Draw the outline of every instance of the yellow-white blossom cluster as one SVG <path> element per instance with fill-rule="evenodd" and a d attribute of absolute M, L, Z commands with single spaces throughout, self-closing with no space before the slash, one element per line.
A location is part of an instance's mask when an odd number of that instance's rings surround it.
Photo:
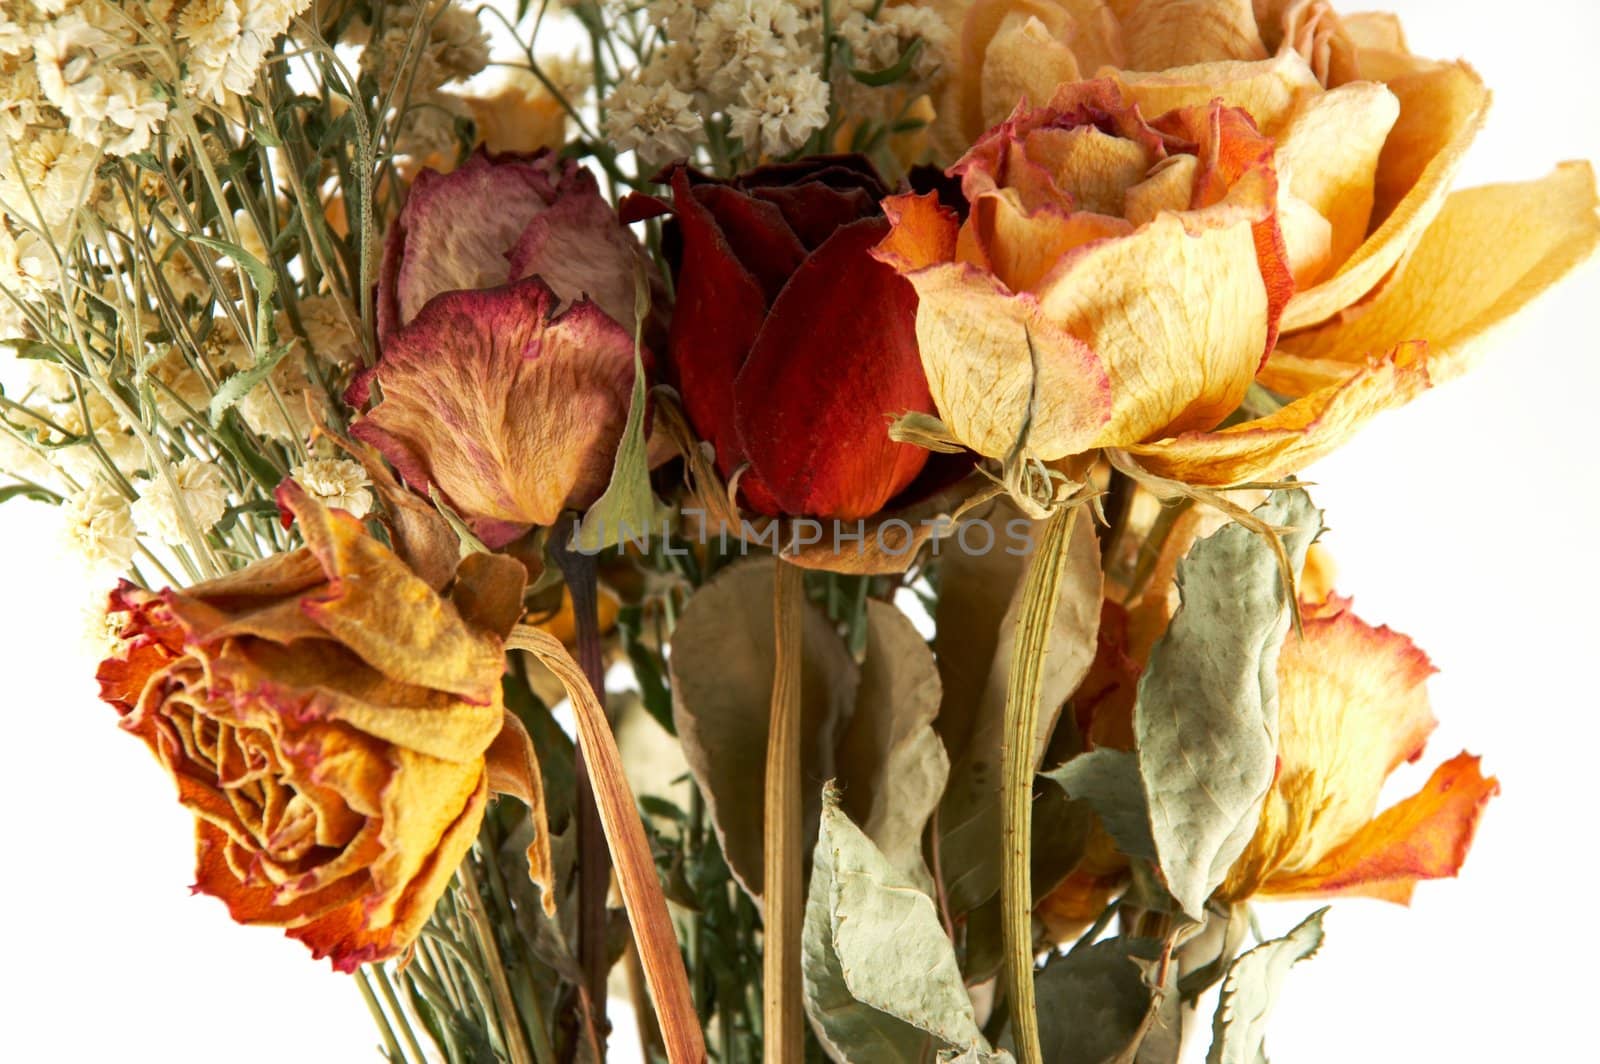
<path fill-rule="evenodd" d="M 853 118 L 884 120 L 932 79 L 950 46 L 948 29 L 933 12 L 914 6 L 886 5 L 874 0 L 840 0 L 830 5 L 825 20 L 822 0 L 654 0 L 647 9 L 659 40 L 650 56 L 619 83 L 607 100 L 606 135 L 619 150 L 635 150 L 647 166 L 689 155 L 710 142 L 719 115 L 748 158 L 779 157 L 795 152 L 828 123 L 830 104 L 849 103 Z M 873 91 L 855 76 L 882 74 L 903 69 L 888 91 Z"/>

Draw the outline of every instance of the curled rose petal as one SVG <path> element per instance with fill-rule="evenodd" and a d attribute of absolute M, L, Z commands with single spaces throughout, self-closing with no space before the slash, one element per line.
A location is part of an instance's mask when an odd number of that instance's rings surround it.
<path fill-rule="evenodd" d="M 1343 379 L 1326 385 L 1264 417 L 1209 432 L 1195 432 L 1125 448 L 1141 456 L 1141 465 L 1157 475 L 1197 485 L 1227 485 L 1274 480 L 1299 470 L 1338 448 L 1376 414 L 1405 404 L 1431 385 L 1426 344 L 1403 344 Z"/>
<path fill-rule="evenodd" d="M 1269 880 L 1263 893 L 1274 897 L 1355 895 L 1408 904 L 1417 881 L 1457 876 L 1468 852 L 1479 820 L 1489 799 L 1500 793 L 1497 779 L 1482 777 L 1478 757 L 1464 753 L 1438 767 L 1421 791 L 1385 811 L 1310 870 Z"/>
<path fill-rule="evenodd" d="M 1584 260 L 1600 245 L 1600 223 L 1593 171 L 1587 163 L 1567 163 L 1540 180 L 1472 188 L 1451 195 L 1402 270 L 1372 301 L 1316 328 L 1286 337 L 1260 377 L 1265 386 L 1294 395 L 1343 379 L 1372 352 L 1384 350 L 1403 340 L 1422 339 L 1430 343 L 1430 373 L 1436 382 L 1456 377 L 1470 365 L 1471 342 L 1518 311 Z"/>
<path fill-rule="evenodd" d="M 579 302 L 557 315 L 558 297 L 540 278 L 532 278 L 497 289 L 449 293 L 433 298 L 410 324 L 388 338 L 380 364 L 368 373 L 382 385 L 382 401 L 352 427 L 352 435 L 377 447 L 413 488 L 425 495 L 436 489 L 489 547 L 503 546 L 532 526 L 552 524 L 564 508 L 588 506 L 605 490 L 632 393 L 634 341 L 630 333 L 591 302 Z"/>

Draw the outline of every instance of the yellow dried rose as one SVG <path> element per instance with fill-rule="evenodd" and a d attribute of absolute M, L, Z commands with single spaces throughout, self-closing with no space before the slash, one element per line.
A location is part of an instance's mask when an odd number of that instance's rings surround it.
<path fill-rule="evenodd" d="M 1509 316 L 1583 259 L 1600 239 L 1593 174 L 1587 163 L 1566 163 L 1541 180 L 1449 193 L 1450 186 L 1487 110 L 1490 94 L 1467 63 L 1431 61 L 1411 54 L 1395 17 L 1384 14 L 1339 15 L 1324 0 L 949 0 L 936 5 L 958 34 L 960 55 L 942 91 L 934 139 L 949 159 L 1024 101 L 1048 102 L 1062 85 L 1098 75 L 1115 81 L 1144 117 L 1219 101 L 1243 110 L 1274 147 L 1277 222 L 1296 288 L 1279 322 L 1279 342 L 1254 379 L 1292 402 L 1278 412 L 1216 430 L 1217 423 L 1160 428 L 1128 445 L 1153 472 L 1199 484 L 1232 484 L 1284 475 L 1331 451 L 1369 418 L 1464 370 L 1468 343 Z M 1184 395 L 1185 382 L 1171 380 L 1158 352 L 1141 386 L 1163 403 Z M 1187 338 L 1164 321 L 1149 321 L 1159 350 Z M 1242 392 L 1248 378 L 1214 382 L 1219 393 Z"/>
<path fill-rule="evenodd" d="M 538 839 L 529 855 L 534 877 L 548 881 L 548 855 L 537 770 L 524 730 L 504 709 L 500 691 L 504 637 L 520 612 L 524 573 L 519 563 L 501 556 L 476 555 L 460 563 L 448 599 L 437 593 L 348 514 L 327 509 L 289 480 L 279 490 L 279 502 L 297 521 L 307 546 L 193 588 L 150 593 L 126 583 L 112 595 L 111 609 L 122 619 L 120 648 L 98 670 L 103 698 L 121 714 L 121 726 L 143 739 L 178 784 L 180 802 L 197 817 L 197 889 L 222 899 L 239 923 L 278 926 L 342 970 L 398 955 L 414 940 L 474 839 L 491 789 L 513 792 L 535 809 Z"/>

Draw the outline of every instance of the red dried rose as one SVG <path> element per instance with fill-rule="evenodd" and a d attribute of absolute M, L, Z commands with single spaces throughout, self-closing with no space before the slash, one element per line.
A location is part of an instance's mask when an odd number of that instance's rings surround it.
<path fill-rule="evenodd" d="M 764 513 L 857 519 L 875 514 L 914 480 L 928 459 L 928 451 L 889 439 L 889 424 L 898 414 L 934 411 L 915 335 L 916 292 L 908 282 L 869 254 L 891 229 L 879 205 L 887 191 L 868 161 L 856 156 L 832 156 L 758 168 L 729 181 L 713 180 L 680 164 L 663 177 L 672 186 L 672 205 L 638 196 L 623 205 L 628 221 L 671 211 L 677 299 L 670 330 L 668 367 L 696 433 L 713 444 L 720 473 L 736 480 L 746 505 Z"/>

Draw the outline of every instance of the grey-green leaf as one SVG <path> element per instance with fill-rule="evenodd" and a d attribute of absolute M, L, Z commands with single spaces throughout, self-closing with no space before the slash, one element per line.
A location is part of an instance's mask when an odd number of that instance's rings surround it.
<path fill-rule="evenodd" d="M 839 807 L 837 792 L 830 786 L 825 793 L 803 930 L 803 984 L 806 1011 L 830 1056 L 835 1060 L 881 1064 L 923 1064 L 945 1050 L 974 1050 L 982 1061 L 991 1052 L 980 1031 L 955 956 L 932 899 L 907 880 Z"/>
<path fill-rule="evenodd" d="M 1148 984 L 1145 973 L 1148 964 L 1137 950 L 1142 945 L 1153 951 L 1157 945 L 1149 940 L 1136 941 L 1116 937 L 1052 958 L 1034 977 L 1043 1058 L 1053 1064 L 1101 1064 L 1115 1060 L 1153 1062 L 1160 1054 L 1140 1052 L 1145 1043 L 1169 1045 L 1179 1023 L 1176 989 L 1170 986 L 1157 995 Z"/>
<path fill-rule="evenodd" d="M 1265 1022 L 1280 993 L 1289 969 L 1295 964 L 1314 955 L 1323 940 L 1322 918 L 1327 911 L 1326 907 L 1318 910 L 1283 937 L 1269 941 L 1245 953 L 1234 962 L 1225 979 L 1213 1021 L 1213 1041 L 1206 1059 L 1207 1064 L 1267 1064 L 1265 1045 Z"/>
<path fill-rule="evenodd" d="M 1138 758 L 1134 753 L 1102 748 L 1074 758 L 1045 775 L 1060 785 L 1071 798 L 1087 802 L 1093 809 L 1121 852 L 1129 857 L 1154 861 L 1157 855 L 1151 832 L 1149 811 L 1139 771 Z"/>
<path fill-rule="evenodd" d="M 1134 721 L 1140 769 L 1159 868 L 1172 896 L 1192 918 L 1201 919 L 1206 901 L 1254 833 L 1274 769 L 1277 740 L 1277 657 L 1289 621 L 1289 590 L 1283 586 L 1277 554 L 1266 539 L 1237 524 L 1230 524 L 1195 545 L 1178 568 L 1177 577 L 1182 603 L 1154 648 L 1140 681 Z M 1283 529 L 1282 543 L 1296 574 L 1321 527 L 1320 515 L 1303 489 L 1277 492 L 1253 513 L 1265 523 Z"/>

